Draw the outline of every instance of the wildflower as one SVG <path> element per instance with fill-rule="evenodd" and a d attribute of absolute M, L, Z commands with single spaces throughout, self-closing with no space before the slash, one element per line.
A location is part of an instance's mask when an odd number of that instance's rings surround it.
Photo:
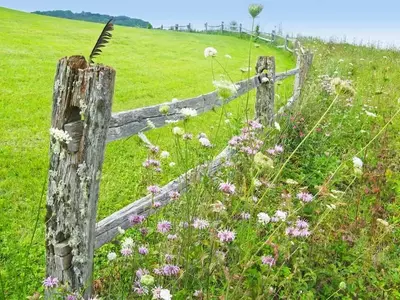
<path fill-rule="evenodd" d="M 147 187 L 147 191 L 154 195 L 159 194 L 161 191 L 160 187 L 156 185 L 152 185 L 152 186 Z"/>
<path fill-rule="evenodd" d="M 207 138 L 203 137 L 199 139 L 200 144 L 205 147 L 209 148 L 213 146 L 212 145 L 211 143 Z"/>
<path fill-rule="evenodd" d="M 234 231 L 224 230 L 220 230 L 222 231 L 218 231 L 217 235 L 220 241 L 223 242 L 231 242 L 235 239 L 236 233 Z"/>
<path fill-rule="evenodd" d="M 180 198 L 180 193 L 176 191 L 171 191 L 170 193 L 169 191 L 169 196 L 171 200 L 176 200 Z"/>
<path fill-rule="evenodd" d="M 161 207 L 162 203 L 161 205 L 161 202 L 157 201 L 155 202 L 154 202 L 153 206 L 154 208 L 158 208 Z"/>
<path fill-rule="evenodd" d="M 211 204 L 212 210 L 214 212 L 220 213 L 221 212 L 225 210 L 226 210 L 226 208 L 221 201 L 219 201 L 213 204 Z"/>
<path fill-rule="evenodd" d="M 130 256 L 132 253 L 132 249 L 130 248 L 122 248 L 121 250 L 121 254 L 124 256 Z"/>
<path fill-rule="evenodd" d="M 267 153 L 271 155 L 275 155 L 276 154 L 276 150 L 273 148 L 269 148 L 271 149 L 267 149 Z"/>
<path fill-rule="evenodd" d="M 154 277 L 148 274 L 144 274 L 146 275 L 141 276 L 140 281 L 140 283 L 146 286 L 150 286 L 154 284 Z"/>
<path fill-rule="evenodd" d="M 310 235 L 309 226 L 308 222 L 304 220 L 300 219 L 299 218 L 296 222 L 294 227 L 288 227 L 286 230 L 286 234 L 290 236 L 297 237 L 306 237 Z"/>
<path fill-rule="evenodd" d="M 171 167 L 173 167 L 177 164 L 174 162 L 170 162 L 169 165 Z"/>
<path fill-rule="evenodd" d="M 187 222 L 180 222 L 179 226 L 183 228 L 188 228 L 189 227 L 189 223 Z"/>
<path fill-rule="evenodd" d="M 122 248 L 132 248 L 134 246 L 134 242 L 132 238 L 128 237 L 124 239 L 122 243 Z"/>
<path fill-rule="evenodd" d="M 378 116 L 376 114 L 365 110 L 365 114 L 368 116 L 376 118 Z"/>
<path fill-rule="evenodd" d="M 111 261 L 115 259 L 116 259 L 117 255 L 115 252 L 110 252 L 109 254 L 108 252 L 107 258 L 110 262 Z"/>
<path fill-rule="evenodd" d="M 178 239 L 178 238 L 177 234 L 169 234 L 167 237 L 168 240 L 174 240 Z"/>
<path fill-rule="evenodd" d="M 271 221 L 276 222 L 281 221 L 285 221 L 287 217 L 287 212 L 281 211 L 282 210 L 277 210 L 275 214 L 271 219 Z"/>
<path fill-rule="evenodd" d="M 341 283 L 340 281 L 339 288 L 339 289 L 344 290 L 348 287 L 347 286 L 346 283 L 342 281 Z"/>
<path fill-rule="evenodd" d="M 182 136 L 184 134 L 184 130 L 182 128 L 178 127 L 174 127 L 172 130 L 173 134 L 178 136 Z"/>
<path fill-rule="evenodd" d="M 259 179 L 255 178 L 254 177 L 253 182 L 254 186 L 257 188 L 258 188 L 262 186 L 262 183 Z"/>
<path fill-rule="evenodd" d="M 193 296 L 198 298 L 203 299 L 204 294 L 203 294 L 202 290 L 195 290 L 195 293 L 194 291 Z"/>
<path fill-rule="evenodd" d="M 129 222 L 134 225 L 137 224 L 138 224 L 142 223 L 145 219 L 145 217 L 144 216 L 136 215 L 130 215 L 128 218 Z"/>
<path fill-rule="evenodd" d="M 46 288 L 53 288 L 58 286 L 59 282 L 58 278 L 50 276 L 45 279 L 44 278 L 43 285 Z"/>
<path fill-rule="evenodd" d="M 172 261 L 174 257 L 173 255 L 169 254 L 165 254 L 164 259 L 165 257 L 166 262 L 168 262 L 168 263 Z"/>
<path fill-rule="evenodd" d="M 262 256 L 261 259 L 262 264 L 267 265 L 269 265 L 271 267 L 275 265 L 276 263 L 276 262 L 275 258 L 270 255 L 266 256 Z"/>
<path fill-rule="evenodd" d="M 136 271 L 136 275 L 139 279 L 143 278 L 141 277 L 150 273 L 149 272 L 147 269 L 141 269 L 141 268 Z"/>
<path fill-rule="evenodd" d="M 139 230 L 142 235 L 145 236 L 148 234 L 148 228 L 144 227 L 142 228 L 139 229 Z"/>
<path fill-rule="evenodd" d="M 185 140 L 192 140 L 193 138 L 193 134 L 187 133 L 185 133 L 182 138 Z"/>
<path fill-rule="evenodd" d="M 140 246 L 138 250 L 139 254 L 143 255 L 147 255 L 149 252 L 148 248 L 147 248 L 143 246 Z"/>
<path fill-rule="evenodd" d="M 164 105 L 159 108 L 159 112 L 165 115 L 168 114 L 168 113 L 170 109 L 171 108 L 167 105 Z"/>
<path fill-rule="evenodd" d="M 155 124 L 149 119 L 146 119 L 146 123 L 148 128 L 151 129 L 152 129 L 156 128 Z"/>
<path fill-rule="evenodd" d="M 250 213 L 246 212 L 242 212 L 240 215 L 241 219 L 245 220 L 249 220 L 251 216 Z"/>
<path fill-rule="evenodd" d="M 191 108 L 184 108 L 180 110 L 180 112 L 184 117 L 185 119 L 189 119 L 188 118 L 197 116 L 197 111 L 195 109 Z"/>
<path fill-rule="evenodd" d="M 207 220 L 201 219 L 195 218 L 197 219 L 194 219 L 192 226 L 197 229 L 203 230 L 204 229 L 208 228 L 209 226 L 209 222 Z"/>
<path fill-rule="evenodd" d="M 289 178 L 289 179 L 286 180 L 286 183 L 292 185 L 298 185 L 298 182 L 294 180 Z"/>
<path fill-rule="evenodd" d="M 197 138 L 199 139 L 202 138 L 207 138 L 207 134 L 202 132 L 203 133 L 199 133 Z"/>
<path fill-rule="evenodd" d="M 313 195 L 309 193 L 305 192 L 301 192 L 297 194 L 297 198 L 305 203 L 311 202 L 313 199 Z"/>
<path fill-rule="evenodd" d="M 281 128 L 279 123 L 278 122 L 274 122 L 274 124 L 275 128 L 279 131 L 281 131 Z"/>
<path fill-rule="evenodd" d="M 170 124 L 178 123 L 180 121 L 178 120 L 165 120 L 165 123 Z"/>
<path fill-rule="evenodd" d="M 161 163 L 157 160 L 151 159 L 147 159 L 143 162 L 142 166 L 146 168 L 155 167 L 155 168 L 160 167 Z"/>
<path fill-rule="evenodd" d="M 228 59 L 231 59 L 232 58 L 231 55 L 227 54 L 224 56 Z"/>
<path fill-rule="evenodd" d="M 222 79 L 213 81 L 213 84 L 217 90 L 220 99 L 225 100 L 231 97 L 236 94 L 238 87 L 238 86 L 223 78 Z"/>
<path fill-rule="evenodd" d="M 354 171 L 356 175 L 362 175 L 363 161 L 359 158 L 357 157 L 353 157 L 353 161 Z"/>
<path fill-rule="evenodd" d="M 258 222 L 264 225 L 268 224 L 271 220 L 271 219 L 267 213 L 264 213 L 262 212 L 257 215 L 258 219 Z"/>
<path fill-rule="evenodd" d="M 285 192 L 281 194 L 281 197 L 284 199 L 290 199 L 291 198 L 291 194 L 286 192 Z"/>
<path fill-rule="evenodd" d="M 219 185 L 219 190 L 223 192 L 228 195 L 233 195 L 235 192 L 235 185 L 228 182 L 224 182 Z"/>
<path fill-rule="evenodd" d="M 117 228 L 118 232 L 122 235 L 125 234 L 125 230 L 123 229 L 119 226 Z"/>
<path fill-rule="evenodd" d="M 250 120 L 248 123 L 252 129 L 262 129 L 263 127 L 263 125 L 257 121 L 255 120 Z"/>
<path fill-rule="evenodd" d="M 161 233 L 166 233 L 170 231 L 171 229 L 171 223 L 169 221 L 163 220 L 164 221 L 160 221 L 157 225 L 157 231 Z"/>
<path fill-rule="evenodd" d="M 71 294 L 67 295 L 67 296 L 66 300 L 77 300 L 77 296 L 72 294 Z"/>
<path fill-rule="evenodd" d="M 257 152 L 254 157 L 254 161 L 255 165 L 261 168 L 274 168 L 272 159 L 265 155 L 260 152 Z"/>
<path fill-rule="evenodd" d="M 161 270 L 162 270 L 162 275 L 166 276 L 170 276 L 177 275 L 179 274 L 180 270 L 179 266 L 168 264 L 166 265 L 164 265 Z"/>
<path fill-rule="evenodd" d="M 162 151 L 160 155 L 161 158 L 165 159 L 169 157 L 170 157 L 170 153 L 167 151 Z"/>
<path fill-rule="evenodd" d="M 215 48 L 211 47 L 207 47 L 206 49 L 205 47 L 204 54 L 205 58 L 210 57 L 215 57 L 217 54 L 217 50 Z"/>
<path fill-rule="evenodd" d="M 284 150 L 283 146 L 279 145 L 275 145 L 274 150 L 278 153 L 283 153 L 284 151 Z"/>
<path fill-rule="evenodd" d="M 250 4 L 248 10 L 249 8 L 249 12 L 252 17 L 252 18 L 256 18 L 262 11 L 263 9 L 263 5 L 259 4 Z"/>

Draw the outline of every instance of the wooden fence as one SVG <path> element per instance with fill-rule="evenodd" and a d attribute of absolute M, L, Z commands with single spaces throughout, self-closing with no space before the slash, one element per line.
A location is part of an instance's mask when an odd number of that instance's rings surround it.
<path fill-rule="evenodd" d="M 220 25 L 210 25 L 207 21 L 204 25 L 204 30 L 197 31 L 193 29 L 191 23 L 186 25 L 182 25 L 176 24 L 172 26 L 166 27 L 163 25 L 157 28 L 152 28 L 160 30 L 166 29 L 178 31 L 201 32 L 208 33 L 233 34 L 237 34 L 242 37 L 247 35 L 248 36 L 254 36 L 255 40 L 259 40 L 270 43 L 277 44 L 279 39 L 284 43 L 281 45 L 277 45 L 278 48 L 282 48 L 288 51 L 293 53 L 293 49 L 289 47 L 290 42 L 294 44 L 296 40 L 295 38 L 291 38 L 288 34 L 284 36 L 277 34 L 275 30 L 272 30 L 271 33 L 262 32 L 256 33 L 250 30 L 243 28 L 242 24 L 230 25 L 227 26 L 223 21 Z"/>
<path fill-rule="evenodd" d="M 258 59 L 254 76 L 249 79 L 238 82 L 238 92 L 225 102 L 219 99 L 217 92 L 213 92 L 177 102 L 173 102 L 112 114 L 112 101 L 114 89 L 115 71 L 110 67 L 99 65 L 89 65 L 83 56 L 64 57 L 59 61 L 55 78 L 51 127 L 50 162 L 48 177 L 47 211 L 46 220 L 46 274 L 57 278 L 68 285 L 71 290 L 84 290 L 86 299 L 91 293 L 94 250 L 109 242 L 118 234 L 118 226 L 125 230 L 131 226 L 128 217 L 132 215 L 146 216 L 155 213 L 150 195 L 136 201 L 102 220 L 96 224 L 98 197 L 105 148 L 107 143 L 141 133 L 148 129 L 147 120 L 151 120 L 157 128 L 167 125 L 166 120 L 179 120 L 184 118 L 179 112 L 182 108 L 193 108 L 200 114 L 227 103 L 256 88 L 256 116 L 265 125 L 271 124 L 275 118 L 299 99 L 301 89 L 312 61 L 313 56 L 296 41 L 296 51 L 297 59 L 296 68 L 282 73 L 275 73 L 275 58 L 263 56 Z M 221 164 L 232 152 L 227 148 L 206 166 L 198 166 L 165 185 L 154 199 L 163 206 L 168 204 L 170 191 L 184 192 L 188 188 L 187 179 L 201 171 L 211 175 L 215 173 Z M 294 93 L 285 106 L 280 109 L 278 113 L 274 113 L 274 83 L 295 75 Z M 169 105 L 169 112 L 165 114 L 160 113 L 160 106 Z"/>

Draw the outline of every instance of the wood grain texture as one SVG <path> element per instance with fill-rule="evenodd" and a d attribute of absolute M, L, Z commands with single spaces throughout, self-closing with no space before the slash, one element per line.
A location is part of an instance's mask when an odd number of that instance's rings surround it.
<path fill-rule="evenodd" d="M 102 168 L 107 130 L 110 119 L 115 77 L 115 71 L 111 68 L 98 65 L 90 67 L 82 56 L 74 56 L 69 58 L 64 58 L 59 61 L 55 78 L 51 127 L 56 129 L 63 130 L 67 128 L 73 133 L 77 130 L 82 132 L 73 136 L 73 147 L 68 147 L 67 143 L 55 135 L 51 136 L 50 151 L 50 166 L 48 178 L 48 184 L 46 226 L 46 275 L 56 277 L 63 283 L 67 283 L 70 290 L 85 289 L 85 297 L 90 296 L 93 264 L 94 238 L 100 177 Z"/>
<path fill-rule="evenodd" d="M 261 80 L 263 82 L 257 87 L 255 109 L 256 117 L 264 126 L 271 125 L 274 121 L 274 108 L 275 86 L 275 57 L 261 56 L 258 59 L 256 67 L 256 71 L 258 75 L 264 74 L 267 76 Z"/>
<path fill-rule="evenodd" d="M 225 148 L 214 160 L 205 165 L 195 167 L 162 187 L 160 193 L 152 199 L 152 195 L 148 195 L 132 203 L 97 223 L 96 228 L 96 238 L 95 247 L 96 249 L 109 242 L 117 235 L 119 234 L 118 228 L 127 229 L 132 226 L 129 221 L 129 216 L 134 215 L 149 216 L 157 211 L 151 206 L 154 201 L 160 202 L 162 207 L 171 202 L 169 194 L 172 191 L 176 191 L 182 193 L 188 189 L 190 185 L 199 180 L 202 176 L 206 174 L 210 176 L 214 175 L 226 160 L 230 158 L 234 151 L 229 148 Z"/>

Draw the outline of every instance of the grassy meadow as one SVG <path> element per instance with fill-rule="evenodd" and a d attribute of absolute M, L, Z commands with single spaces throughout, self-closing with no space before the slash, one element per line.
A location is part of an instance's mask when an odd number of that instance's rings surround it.
<path fill-rule="evenodd" d="M 0 34 L 0 92 L 0 276 L 0 300 L 3 293 L 7 299 L 18 299 L 40 288 L 44 270 L 44 230 L 45 196 L 41 202 L 38 225 L 32 247 L 28 250 L 34 230 L 43 186 L 47 175 L 48 163 L 49 133 L 53 82 L 58 59 L 65 56 L 82 54 L 88 56 L 102 28 L 101 24 L 73 21 L 36 15 L 0 8 L 0 21 L 2 30 Z M 234 80 L 244 79 L 240 69 L 247 66 L 248 52 L 248 41 L 230 37 L 147 30 L 115 26 L 112 41 L 96 61 L 116 68 L 117 73 L 113 108 L 114 112 L 170 101 L 174 98 L 183 99 L 214 91 L 210 61 L 204 58 L 203 52 L 206 47 L 213 46 L 219 50 L 219 60 Z M 146 193 L 141 177 L 140 167 L 147 154 L 136 136 L 127 140 L 111 143 L 107 147 L 101 190 L 99 219 L 123 207 Z M 291 55 L 267 46 L 253 48 L 252 66 L 258 55 L 272 55 L 276 57 L 278 71 L 283 71 L 294 67 L 295 63 Z M 220 115 L 217 111 L 196 118 L 190 126 L 200 132 L 210 133 L 213 126 L 218 127 Z M 171 148 L 174 140 L 164 137 L 171 131 L 170 127 L 149 132 L 148 137 L 164 148 Z M 245 97 L 241 97 L 229 106 L 236 117 L 243 112 Z M 278 88 L 283 102 L 291 95 L 292 79 Z M 224 146 L 231 132 L 225 128 L 221 132 L 221 138 L 212 142 L 217 145 L 215 153 Z M 173 168 L 163 175 L 161 181 L 167 182 L 183 172 L 182 168 Z M 224 72 L 216 63 L 213 69 L 217 77 Z M 225 53 L 231 55 L 232 59 L 224 58 Z"/>
<path fill-rule="evenodd" d="M 191 183 L 189 191 L 155 214 L 138 223 L 95 253 L 94 294 L 104 299 L 177 299 L 400 299 L 400 211 L 399 207 L 400 185 L 400 55 L 398 51 L 329 43 L 308 39 L 301 42 L 314 53 L 314 61 L 300 101 L 271 128 L 261 128 L 257 122 L 243 123 L 247 98 L 253 114 L 254 92 L 243 96 L 222 108 L 182 122 L 149 132 L 146 136 L 161 149 L 149 151 L 136 136 L 107 145 L 100 195 L 99 219 L 145 195 L 147 186 L 162 185 L 192 166 L 209 160 L 229 143 L 237 152 L 214 177 Z M 44 200 L 40 201 L 47 173 L 51 96 L 56 62 L 60 57 L 77 54 L 88 54 L 102 26 L 97 24 L 42 17 L 0 8 L 2 30 L 0 34 L 0 89 L 0 299 L 23 299 L 36 292 L 43 293 L 44 263 Z M 252 51 L 251 67 L 259 55 L 274 55 L 278 71 L 292 69 L 295 63 L 291 54 L 261 43 L 258 48 L 248 41 L 228 36 L 144 30 L 116 26 L 111 42 L 97 61 L 115 67 L 117 74 L 113 111 L 120 111 L 194 96 L 213 90 L 213 73 L 217 80 L 225 68 L 235 81 L 243 78 L 240 68 L 247 66 L 249 45 Z M 281 107 L 292 93 L 293 78 L 276 85 L 276 106 Z M 159 160 L 163 169 L 161 173 L 141 165 L 147 158 Z M 210 45 L 218 50 L 218 57 L 205 59 L 202 51 Z M 54 293 L 54 299 L 65 299 L 63 287 L 54 288 L 47 282 L 49 291 Z M 194 136 L 191 141 L 171 132 L 173 125 Z M 214 147 L 201 146 L 199 133 L 208 138 Z M 169 151 L 170 155 L 162 157 L 161 151 Z M 67 299 L 80 299 L 77 293 Z M 32 237 L 38 219 L 36 234 Z"/>

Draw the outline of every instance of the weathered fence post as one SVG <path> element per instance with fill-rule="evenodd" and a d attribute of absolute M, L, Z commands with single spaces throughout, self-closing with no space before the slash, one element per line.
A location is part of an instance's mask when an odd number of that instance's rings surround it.
<path fill-rule="evenodd" d="M 274 102 L 275 90 L 274 86 L 275 76 L 275 58 L 268 56 L 259 56 L 256 66 L 256 71 L 259 76 L 259 80 L 261 80 L 261 84 L 257 87 L 256 98 L 256 102 L 255 107 L 256 117 L 264 126 L 271 125 L 274 121 Z M 265 77 L 261 76 L 263 73 Z"/>
<path fill-rule="evenodd" d="M 60 282 L 67 284 L 69 289 L 84 291 L 85 299 L 91 294 L 91 289 L 96 218 L 99 188 L 107 133 L 110 119 L 115 78 L 115 72 L 112 68 L 100 65 L 90 66 L 82 55 L 60 59 L 57 67 L 53 95 L 52 119 L 51 123 L 50 164 L 48 183 L 46 226 L 46 272 L 47 276 L 57 277 Z"/>
<path fill-rule="evenodd" d="M 224 23 L 222 20 L 221 27 L 221 32 L 223 35 L 224 29 Z"/>
<path fill-rule="evenodd" d="M 240 23 L 239 28 L 239 32 L 241 38 L 242 35 L 242 23 Z"/>
<path fill-rule="evenodd" d="M 191 32 L 191 24 L 190 22 L 187 26 L 188 31 Z"/>
<path fill-rule="evenodd" d="M 205 26 L 205 31 L 207 34 L 208 30 L 208 24 L 206 21 Z"/>
<path fill-rule="evenodd" d="M 162 24 L 160 28 L 161 28 L 162 31 L 163 29 L 163 25 Z"/>
<path fill-rule="evenodd" d="M 313 54 L 309 51 L 307 49 L 307 51 L 303 53 L 303 50 L 298 40 L 296 40 L 295 43 L 295 47 L 294 51 L 295 51 L 297 57 L 296 60 L 296 68 L 299 68 L 299 73 L 295 75 L 294 88 L 293 101 L 296 102 L 299 98 L 301 93 L 301 89 L 303 85 L 310 67 L 312 63 L 313 58 Z"/>
<path fill-rule="evenodd" d="M 178 31 L 179 29 L 179 24 L 176 24 L 175 26 L 175 30 Z"/>

